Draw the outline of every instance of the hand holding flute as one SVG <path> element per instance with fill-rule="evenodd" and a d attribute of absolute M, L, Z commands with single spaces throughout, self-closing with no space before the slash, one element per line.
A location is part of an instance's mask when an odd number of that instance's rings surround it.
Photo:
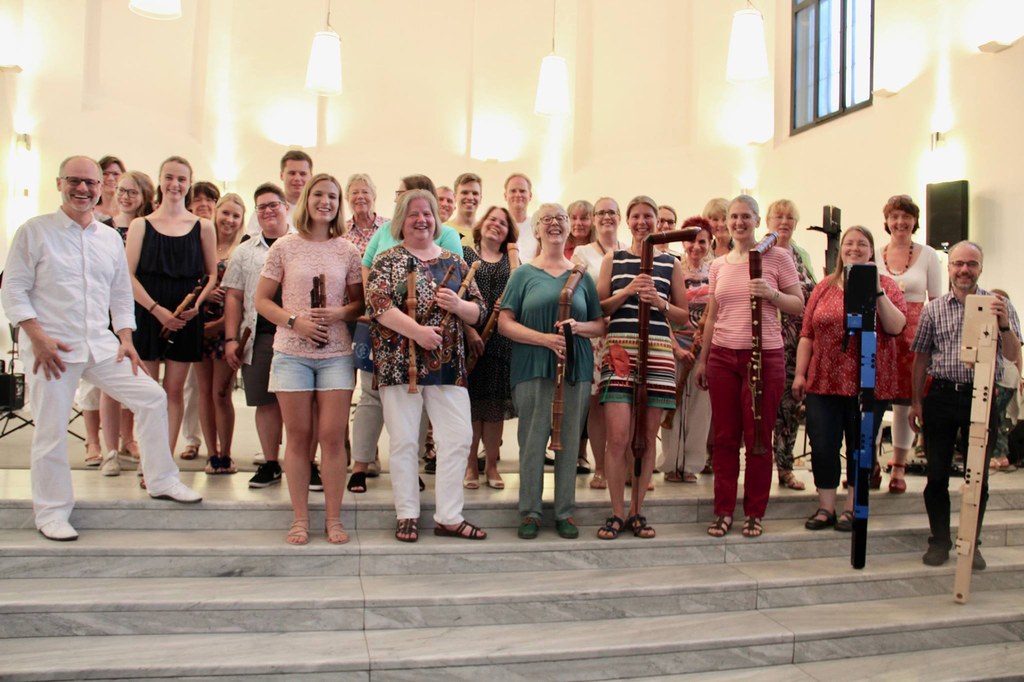
<path fill-rule="evenodd" d="M 206 286 L 209 280 L 209 276 L 205 275 L 198 280 L 198 284 L 187 294 L 172 313 L 172 317 L 170 319 L 163 321 L 163 328 L 160 333 L 160 337 L 167 340 L 172 334 L 185 326 L 185 324 L 198 314 L 198 309 L 195 304 L 198 297 Z"/>

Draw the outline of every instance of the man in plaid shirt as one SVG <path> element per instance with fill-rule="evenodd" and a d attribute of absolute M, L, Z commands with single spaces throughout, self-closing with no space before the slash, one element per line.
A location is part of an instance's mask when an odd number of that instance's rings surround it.
<path fill-rule="evenodd" d="M 938 566 L 947 561 L 951 549 L 949 479 L 957 433 L 969 431 L 974 372 L 960 361 L 960 352 L 966 295 L 992 295 L 976 286 L 984 265 L 982 248 L 973 242 L 963 241 L 950 248 L 948 270 L 952 291 L 927 303 L 923 309 L 912 346 L 915 353 L 912 378 L 913 397 L 909 418 L 914 431 L 922 431 L 927 455 L 927 483 L 924 494 L 931 532 L 928 549 L 922 558 L 925 565 Z M 1002 376 L 1004 361 L 1016 362 L 1021 348 L 1019 320 L 1013 305 L 999 297 L 992 305 L 999 329 L 996 381 Z M 978 521 L 979 545 L 982 521 L 988 497 L 988 452 L 986 454 Z M 973 566 L 975 570 L 984 570 L 986 563 L 976 545 Z M 993 412 L 990 418 L 989 446 L 994 445 L 997 417 Z M 928 374 L 932 381 L 925 396 L 925 385 Z"/>

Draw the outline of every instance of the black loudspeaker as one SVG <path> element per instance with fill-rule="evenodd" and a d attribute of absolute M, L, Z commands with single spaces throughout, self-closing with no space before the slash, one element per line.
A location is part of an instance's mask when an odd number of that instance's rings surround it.
<path fill-rule="evenodd" d="M 937 250 L 945 250 L 960 241 L 968 239 L 968 180 L 948 182 L 926 185 L 926 228 L 927 244 Z"/>

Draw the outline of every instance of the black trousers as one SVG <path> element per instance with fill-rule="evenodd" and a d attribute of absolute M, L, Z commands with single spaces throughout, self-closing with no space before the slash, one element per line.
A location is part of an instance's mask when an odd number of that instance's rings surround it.
<path fill-rule="evenodd" d="M 954 453 L 959 434 L 969 432 L 972 394 L 968 387 L 961 384 L 955 386 L 947 382 L 933 381 L 923 403 L 923 431 L 927 462 L 927 483 L 924 494 L 931 532 L 929 543 L 950 549 L 953 545 L 950 530 L 950 500 L 948 488 Z M 988 499 L 988 462 L 992 446 L 995 442 L 997 421 L 992 400 L 993 409 L 989 416 L 989 432 L 984 465 L 977 529 L 979 544 L 983 518 Z"/>

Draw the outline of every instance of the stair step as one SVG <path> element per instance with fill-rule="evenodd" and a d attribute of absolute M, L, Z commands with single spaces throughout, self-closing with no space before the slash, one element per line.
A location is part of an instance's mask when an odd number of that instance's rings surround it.
<path fill-rule="evenodd" d="M 513 580 L 482 574 L 285 578 L 154 578 L 13 579 L 0 581 L 0 637 L 25 637 L 347 630 L 367 630 L 593 620 L 723 612 L 851 602 L 909 596 L 951 596 L 955 563 L 937 569 L 921 565 L 919 552 L 875 557 L 863 571 L 853 571 L 845 559 L 834 558 L 719 565 L 701 565 L 631 569 L 626 580 L 621 572 L 594 570 L 518 573 Z M 986 549 L 989 568 L 974 575 L 971 592 L 1024 589 L 1024 546 Z"/>
<path fill-rule="evenodd" d="M 150 635 L 10 639 L 0 641 L 5 680 L 168 677 L 281 673 L 331 673 L 335 679 L 372 671 L 375 679 L 439 680 L 489 678 L 498 668 L 507 679 L 605 679 L 808 663 L 844 658 L 979 645 L 1020 644 L 1024 619 L 1024 590 L 976 593 L 967 606 L 929 596 L 851 603 L 838 610 L 832 604 L 768 610 L 589 621 L 389 630 L 281 633 L 268 640 L 265 634 Z M 210 656 L 196 656 L 196 651 L 217 652 Z"/>

